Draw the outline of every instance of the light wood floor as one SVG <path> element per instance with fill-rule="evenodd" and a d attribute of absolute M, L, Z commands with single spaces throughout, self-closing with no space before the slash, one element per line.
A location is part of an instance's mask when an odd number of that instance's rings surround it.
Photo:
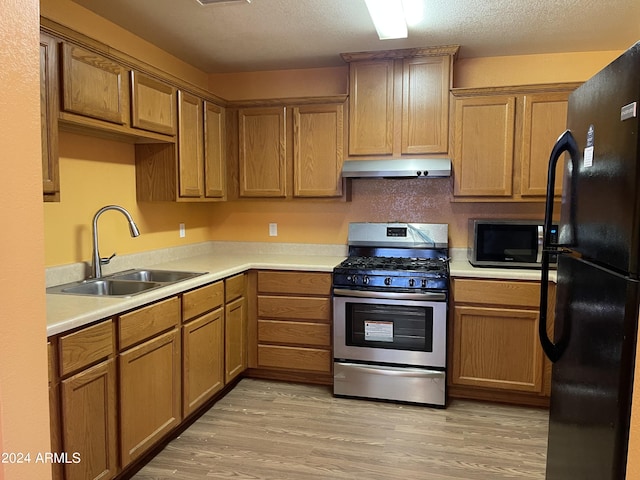
<path fill-rule="evenodd" d="M 178 438 L 171 443 L 133 478 L 137 480 L 150 479 L 190 479 L 211 478 L 299 480 L 316 479 L 383 480 L 463 480 L 544 479 L 548 414 L 546 410 L 455 400 L 445 410 L 363 400 L 334 398 L 329 388 L 250 379 L 243 379 L 236 387 Z"/>

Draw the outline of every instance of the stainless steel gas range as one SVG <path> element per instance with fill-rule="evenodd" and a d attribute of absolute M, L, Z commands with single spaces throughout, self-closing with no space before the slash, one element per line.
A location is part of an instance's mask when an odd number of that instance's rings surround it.
<path fill-rule="evenodd" d="M 334 395 L 417 403 L 442 407 L 446 405 L 447 310 L 449 275 L 448 252 L 448 224 L 386 223 L 351 223 L 349 227 L 349 257 L 333 270 L 334 356 Z"/>

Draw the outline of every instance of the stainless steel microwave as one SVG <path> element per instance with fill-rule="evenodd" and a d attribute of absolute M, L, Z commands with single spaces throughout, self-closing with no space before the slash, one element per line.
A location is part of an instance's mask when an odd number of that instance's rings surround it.
<path fill-rule="evenodd" d="M 518 220 L 469 219 L 469 236 L 467 254 L 468 260 L 473 266 L 485 267 L 540 268 L 542 256 L 543 234 L 543 221 Z M 551 243 L 557 242 L 558 225 L 552 225 L 551 236 Z M 554 255 L 550 259 L 552 265 L 556 263 L 557 259 Z"/>

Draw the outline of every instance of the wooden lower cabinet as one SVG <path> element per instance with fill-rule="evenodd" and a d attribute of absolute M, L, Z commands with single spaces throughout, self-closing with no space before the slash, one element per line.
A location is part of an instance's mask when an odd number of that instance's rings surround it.
<path fill-rule="evenodd" d="M 120 354 L 120 427 L 122 463 L 124 467 L 147 450 L 172 429 L 181 422 L 181 378 L 180 337 L 178 329 L 174 329 L 126 351 Z"/>
<path fill-rule="evenodd" d="M 69 463 L 64 463 L 65 480 L 111 479 L 118 473 L 117 440 L 116 379 L 115 359 L 110 359 L 61 381 L 61 394 L 62 416 L 64 420 L 64 428 L 62 434 L 63 451 L 67 454 Z"/>
<path fill-rule="evenodd" d="M 453 282 L 453 307 L 450 327 L 452 343 L 450 347 L 450 396 L 456 396 L 544 405 L 548 402 L 550 379 L 550 365 L 542 350 L 538 337 L 540 283 L 533 281 L 507 281 L 455 278 Z M 555 299 L 555 287 L 551 286 L 550 299 Z"/>
<path fill-rule="evenodd" d="M 137 466 L 132 464 L 169 435 L 188 417 L 213 398 L 230 381 L 242 374 L 247 368 L 247 326 L 246 275 L 244 273 L 173 296 L 76 330 L 50 337 L 48 344 L 51 451 L 59 455 L 67 454 L 68 462 L 52 464 L 52 475 L 55 480 L 110 479 L 126 475 Z"/>
<path fill-rule="evenodd" d="M 186 417 L 207 401 L 217 392 L 222 389 L 225 383 L 224 372 L 224 281 L 219 282 L 193 290 L 184 294 L 182 305 L 183 325 L 182 329 L 183 359 L 182 367 L 183 383 L 183 415 Z"/>
<path fill-rule="evenodd" d="M 247 309 L 245 292 L 246 278 L 246 274 L 242 274 L 225 280 L 225 381 L 227 384 L 247 369 Z"/>
<path fill-rule="evenodd" d="M 331 277 L 330 273 L 282 271 L 259 271 L 257 275 L 257 297 L 255 307 L 255 317 L 252 321 L 256 339 L 253 355 L 253 368 L 260 370 L 271 372 L 271 377 L 294 378 L 303 379 L 320 383 L 331 383 L 332 360 L 331 347 L 331 301 L 330 297 Z"/>
<path fill-rule="evenodd" d="M 82 329 L 64 334 L 50 341 L 49 361 L 50 365 L 50 394 L 52 403 L 51 412 L 58 417 L 51 420 L 52 432 L 52 451 L 67 457 L 64 463 L 53 467 L 54 478 L 63 478 L 67 480 L 106 479 L 114 478 L 119 471 L 118 448 L 116 371 L 115 358 L 114 323 L 111 318 Z"/>

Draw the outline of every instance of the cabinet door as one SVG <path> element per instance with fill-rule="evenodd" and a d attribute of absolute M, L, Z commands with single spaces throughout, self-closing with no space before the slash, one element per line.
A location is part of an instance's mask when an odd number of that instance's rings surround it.
<path fill-rule="evenodd" d="M 556 140 L 566 128 L 567 109 L 569 92 L 560 93 L 542 93 L 525 95 L 523 101 L 523 120 L 521 184 L 521 195 L 533 195 L 542 196 L 546 195 L 547 178 L 549 157 Z M 559 168 L 557 172 L 555 187 L 555 195 L 561 195 L 562 185 L 563 169 Z"/>
<path fill-rule="evenodd" d="M 120 354 L 120 412 L 121 456 L 123 468 L 139 456 L 181 422 L 181 378 L 180 337 L 177 329 L 168 332 Z"/>
<path fill-rule="evenodd" d="M 63 47 L 63 70 L 62 74 L 63 90 L 62 108 L 66 111 L 118 124 L 125 124 L 128 118 L 127 113 L 128 104 L 124 84 L 127 71 L 124 67 L 109 59 L 85 49 L 66 43 Z"/>
<path fill-rule="evenodd" d="M 198 97 L 179 91 L 178 96 L 179 102 L 178 119 L 179 123 L 178 146 L 179 178 L 179 196 L 184 197 L 203 197 L 204 154 L 203 149 L 203 101 Z"/>
<path fill-rule="evenodd" d="M 45 34 L 40 34 L 40 98 L 41 120 L 42 164 L 44 201 L 59 201 L 59 196 L 58 130 L 58 110 L 59 106 L 58 89 L 58 71 L 57 40 Z"/>
<path fill-rule="evenodd" d="M 538 312 L 529 310 L 471 307 L 456 306 L 454 310 L 452 377 L 452 384 L 482 387 L 504 390 L 541 393 L 543 378 L 543 355 L 538 339 Z"/>
<path fill-rule="evenodd" d="M 354 62 L 350 63 L 349 131 L 349 155 L 362 155 L 391 154 L 393 150 L 394 106 L 394 64 L 393 60 Z"/>
<path fill-rule="evenodd" d="M 329 197 L 341 195 L 341 172 L 343 160 L 343 140 L 344 132 L 342 104 L 332 105 L 314 105 L 295 107 L 293 111 L 293 156 L 294 178 L 294 195 L 300 197 Z"/>
<path fill-rule="evenodd" d="M 454 196 L 484 196 L 507 197 L 512 195 L 514 155 L 515 107 L 516 101 L 515 96 L 490 96 L 486 97 L 460 98 L 455 99 L 453 160 L 454 178 Z"/>
<path fill-rule="evenodd" d="M 224 386 L 224 310 L 220 308 L 184 325 L 183 330 L 183 412 L 185 417 L 195 410 Z"/>
<path fill-rule="evenodd" d="M 177 88 L 135 71 L 131 71 L 132 126 L 138 128 L 164 134 L 175 135 L 176 131 L 176 100 Z"/>
<path fill-rule="evenodd" d="M 209 102 L 205 102 L 204 107 L 204 157 L 205 179 L 205 196 L 208 198 L 224 198 L 226 193 L 226 166 L 225 143 L 225 112 L 224 108 Z"/>
<path fill-rule="evenodd" d="M 62 439 L 64 451 L 71 455 L 77 451 L 81 460 L 77 463 L 66 463 L 64 467 L 66 480 L 109 479 L 115 477 L 118 470 L 116 426 L 117 417 L 116 406 L 116 379 L 115 360 L 111 359 L 79 373 L 61 382 L 62 422 L 63 426 Z"/>
<path fill-rule="evenodd" d="M 245 370 L 247 365 L 247 328 L 246 324 L 247 320 L 247 316 L 245 298 L 242 297 L 226 305 L 225 312 L 225 383 L 228 383 Z"/>
<path fill-rule="evenodd" d="M 285 107 L 275 107 L 273 108 L 257 108 L 243 109 L 239 111 L 239 154 L 240 196 L 249 197 L 286 197 L 286 147 L 285 124 Z"/>
<path fill-rule="evenodd" d="M 403 69 L 402 145 L 400 150 L 404 154 L 443 153 L 448 152 L 448 144 L 450 69 L 450 56 L 435 56 L 433 57 L 419 57 L 404 60 Z"/>

